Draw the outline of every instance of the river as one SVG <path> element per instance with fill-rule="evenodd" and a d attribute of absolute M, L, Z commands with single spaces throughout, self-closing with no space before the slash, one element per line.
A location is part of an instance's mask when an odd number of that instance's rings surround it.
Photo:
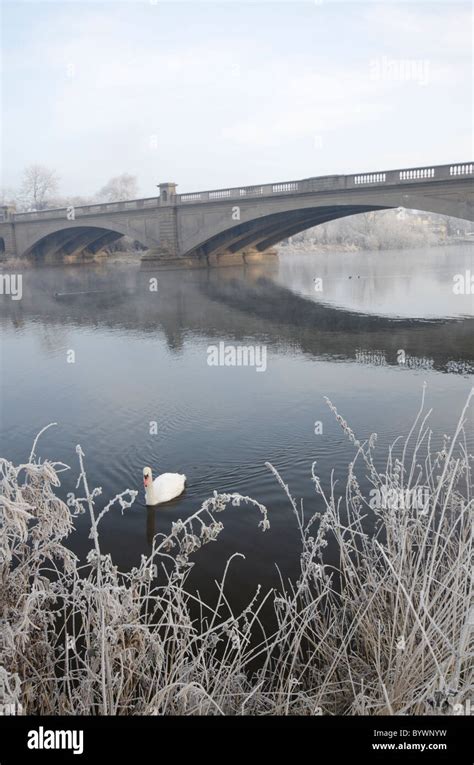
<path fill-rule="evenodd" d="M 131 567 L 149 550 L 153 534 L 169 529 L 171 522 L 191 514 L 214 491 L 238 491 L 268 506 L 271 529 L 263 534 L 258 528 L 258 511 L 245 506 L 229 508 L 220 518 L 226 527 L 219 540 L 197 552 L 191 580 L 206 591 L 221 574 L 228 556 L 238 551 L 246 556 L 233 562 L 228 583 L 239 601 L 259 583 L 266 587 L 278 583 L 277 565 L 285 577 L 297 575 L 299 545 L 295 519 L 280 486 L 264 463 L 272 462 L 309 515 L 322 508 L 311 481 L 311 464 L 315 460 L 323 485 L 328 488 L 332 469 L 342 488 L 353 449 L 323 399 L 328 396 L 361 440 L 377 432 L 380 465 L 386 460 L 388 445 L 408 431 L 420 403 L 424 380 L 436 445 L 453 430 L 474 378 L 474 296 L 453 293 L 453 276 L 474 269 L 470 244 L 417 250 L 311 255 L 286 249 L 275 266 L 158 272 L 152 264 L 30 268 L 23 271 L 22 300 L 1 296 L 2 352 L 1 429 L 4 456 L 18 463 L 27 459 L 35 434 L 50 421 L 58 423 L 40 438 L 39 456 L 69 464 L 72 470 L 62 474 L 61 497 L 74 490 L 78 472 L 76 444 L 82 445 L 90 486 L 102 486 L 104 500 L 127 488 L 140 490 L 134 506 L 123 514 L 111 511 L 101 523 L 101 545 L 123 569 Z M 150 465 L 155 473 L 173 470 L 187 475 L 186 494 L 166 506 L 146 509 L 142 486 L 142 466 Z M 210 347 L 252 347 L 265 351 L 265 367 L 209 365 Z M 90 547 L 87 516 L 79 516 L 69 544 L 82 557 Z M 468 446 L 474 447 L 473 413 L 469 413 Z"/>

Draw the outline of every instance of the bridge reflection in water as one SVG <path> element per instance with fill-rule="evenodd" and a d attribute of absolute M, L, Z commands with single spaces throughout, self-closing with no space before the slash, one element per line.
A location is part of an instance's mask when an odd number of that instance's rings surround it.
<path fill-rule="evenodd" d="M 271 533 L 259 536 L 252 512 L 245 508 L 225 514 L 225 532 L 218 544 L 201 553 L 197 572 L 211 583 L 220 576 L 228 556 L 238 550 L 246 555 L 245 568 L 238 568 L 237 596 L 245 600 L 257 580 L 265 587 L 275 585 L 275 561 L 287 575 L 297 575 L 298 536 L 284 496 L 263 463 L 272 461 L 311 513 L 318 507 L 309 475 L 313 458 L 326 487 L 333 468 L 342 480 L 354 454 L 322 400 L 328 394 L 361 439 L 378 431 L 380 460 L 386 460 L 386 445 L 408 430 L 419 403 L 423 381 L 427 379 L 436 437 L 451 431 L 474 377 L 474 313 L 471 295 L 453 296 L 452 275 L 473 266 L 469 246 L 404 252 L 281 258 L 280 266 L 159 273 L 158 292 L 150 292 L 150 280 L 157 277 L 153 266 L 28 269 L 23 272 L 23 299 L 16 302 L 5 297 L 0 303 L 3 359 L 2 434 L 11 458 L 21 463 L 29 453 L 34 435 L 51 420 L 60 423 L 41 438 L 41 454 L 73 466 L 62 477 L 61 494 L 76 490 L 76 442 L 83 446 L 91 486 L 102 486 L 107 499 L 126 487 L 140 491 L 134 509 L 123 515 L 111 513 L 103 520 L 104 546 L 124 568 L 135 565 L 154 533 L 168 531 L 170 523 L 195 511 L 214 490 L 241 491 L 267 504 L 271 513 Z M 237 344 L 264 344 L 268 350 L 267 373 L 258 375 L 251 369 L 216 369 L 206 365 L 206 348 L 221 341 Z M 145 463 L 157 471 L 180 470 L 189 477 L 185 494 L 164 509 L 144 510 L 141 477 Z M 81 556 L 89 550 L 87 520 L 79 516 L 72 546 Z M 324 297 L 314 292 L 313 277 L 323 276 Z M 315 436 L 314 420 L 324 421 L 324 435 Z M 76 350 L 76 364 L 66 364 L 67 349 Z M 406 365 L 399 364 L 400 348 L 406 352 Z M 150 434 L 151 421 L 157 421 L 157 435 Z M 420 284 L 419 291 L 411 294 L 411 286 Z"/>
<path fill-rule="evenodd" d="M 284 346 L 314 357 L 327 357 L 366 363 L 372 353 L 374 364 L 383 360 L 388 365 L 400 365 L 396 351 L 404 348 L 412 358 L 430 359 L 434 369 L 441 371 L 465 371 L 474 361 L 474 297 L 452 296 L 452 277 L 462 265 L 446 266 L 446 248 L 440 248 L 444 266 L 441 276 L 453 308 L 459 308 L 459 315 L 435 315 L 440 310 L 439 299 L 425 302 L 429 290 L 426 279 L 436 281 L 436 271 L 427 275 L 415 309 L 420 313 L 413 317 L 379 315 L 361 311 L 368 305 L 367 294 L 372 298 L 385 290 L 395 291 L 396 272 L 389 280 L 381 273 L 357 274 L 355 269 L 352 285 L 347 280 L 353 276 L 335 274 L 335 268 L 325 259 L 324 266 L 310 263 L 309 258 L 291 256 L 291 268 L 259 266 L 201 272 L 159 273 L 157 295 L 149 290 L 149 280 L 156 277 L 152 267 L 108 269 L 100 267 L 30 270 L 24 273 L 23 301 L 1 301 L 0 314 L 18 327 L 30 319 L 48 326 L 95 326 L 99 318 L 102 326 L 119 328 L 130 333 L 164 333 L 169 349 L 178 352 L 182 347 L 186 336 L 198 334 L 215 340 L 222 338 L 239 342 L 264 340 L 270 346 Z M 312 289 L 313 273 L 323 274 L 327 292 L 332 278 L 342 289 L 341 298 L 346 301 L 354 291 L 359 292 L 360 309 L 356 310 L 326 302 L 324 291 L 320 294 Z M 472 262 L 469 247 L 454 248 L 465 259 L 466 269 Z M 407 254 L 398 253 L 399 268 L 407 270 Z M 296 291 L 283 283 L 300 280 Z M 307 295 L 301 294 L 302 281 Z M 408 282 L 415 277 L 407 274 Z"/>

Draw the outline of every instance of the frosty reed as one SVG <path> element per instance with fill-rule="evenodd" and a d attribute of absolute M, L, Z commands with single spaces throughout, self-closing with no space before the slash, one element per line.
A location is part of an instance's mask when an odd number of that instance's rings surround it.
<path fill-rule="evenodd" d="M 473 506 L 472 457 L 468 453 L 465 431 L 474 391 L 470 393 L 453 433 L 435 450 L 423 395 L 421 408 L 409 433 L 389 448 L 382 469 L 376 465 L 377 434 L 361 442 L 330 401 L 326 402 L 355 449 L 343 491 L 337 492 L 334 475 L 326 491 L 313 463 L 314 505 L 308 518 L 275 468 L 268 464 L 284 491 L 301 536 L 300 573 L 296 581 L 264 593 L 259 586 L 241 613 L 232 613 L 232 593 L 226 592 L 226 575 L 235 555 L 228 562 L 213 606 L 185 587 L 192 564 L 199 565 L 199 548 L 219 541 L 223 511 L 237 512 L 243 502 L 255 509 L 262 532 L 269 528 L 269 513 L 261 503 L 236 493 L 213 494 L 193 515 L 172 525 L 168 534 L 155 536 L 152 548 L 131 571 L 120 573 L 111 556 L 100 551 L 100 523 L 106 512 L 130 509 L 137 492 L 127 490 L 105 503 L 99 488 L 89 489 L 82 450 L 78 446 L 79 476 L 76 495 L 66 504 L 58 497 L 61 473 L 68 467 L 37 457 L 37 438 L 27 462 L 18 466 L 0 459 L 0 704 L 24 714 L 164 715 L 169 714 L 250 715 L 395 715 L 453 714 L 453 709 L 466 708 L 472 697 L 473 608 L 472 593 L 472 520 Z M 76 514 L 89 514 L 91 550 L 83 563 L 67 547 Z M 422 496 L 422 513 L 417 502 L 374 502 L 360 487 L 365 481 L 379 497 Z M 329 540 L 338 550 L 337 564 L 328 565 L 324 553 Z M 261 610 L 271 607 L 275 626 L 265 629 Z"/>

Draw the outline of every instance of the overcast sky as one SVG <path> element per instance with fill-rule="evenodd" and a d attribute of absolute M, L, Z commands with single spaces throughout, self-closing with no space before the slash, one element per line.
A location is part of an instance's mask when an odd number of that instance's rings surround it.
<path fill-rule="evenodd" d="M 93 194 L 112 176 L 127 172 L 137 176 L 141 196 L 154 196 L 159 181 L 176 181 L 181 192 L 350 172 L 464 161 L 473 158 L 471 5 L 452 2 L 298 2 L 165 2 L 56 2 L 9 0 L 3 2 L 2 135 L 2 185 L 18 187 L 24 166 L 38 162 L 57 170 L 63 194 Z"/>

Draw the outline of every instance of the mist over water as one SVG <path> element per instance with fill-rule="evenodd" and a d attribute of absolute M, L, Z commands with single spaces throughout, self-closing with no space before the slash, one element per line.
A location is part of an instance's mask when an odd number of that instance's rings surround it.
<path fill-rule="evenodd" d="M 230 508 L 220 517 L 226 528 L 218 542 L 197 552 L 191 580 L 204 592 L 221 576 L 227 557 L 238 550 L 247 557 L 233 562 L 228 582 L 238 602 L 260 582 L 265 588 L 278 582 L 277 564 L 285 577 L 297 575 L 299 546 L 295 520 L 284 494 L 264 463 L 269 460 L 279 471 L 295 497 L 302 499 L 308 516 L 322 507 L 311 482 L 311 463 L 316 460 L 323 487 L 328 488 L 333 468 L 342 488 L 354 451 L 323 400 L 327 395 L 362 441 L 377 432 L 380 466 L 386 461 L 388 445 L 409 430 L 420 404 L 423 382 L 427 382 L 427 406 L 432 408 L 433 444 L 440 445 L 444 433 L 452 433 L 474 378 L 474 296 L 453 294 L 453 275 L 474 269 L 470 245 L 419 250 L 313 255 L 287 252 L 275 266 L 170 272 L 155 271 L 153 264 L 43 268 L 24 270 L 22 301 L 1 300 L 2 352 L 1 430 L 4 456 L 20 464 L 28 457 L 35 434 L 51 421 L 59 423 L 40 439 L 38 453 L 44 458 L 67 463 L 72 470 L 62 474 L 61 497 L 74 490 L 78 472 L 75 444 L 82 445 L 90 486 L 102 486 L 104 501 L 127 488 L 140 490 L 136 502 L 123 516 L 117 511 L 107 514 L 102 524 L 101 545 L 122 568 L 132 567 L 149 548 L 152 536 L 195 511 L 214 490 L 248 494 L 268 507 L 271 529 L 264 534 L 258 529 L 259 513 L 250 507 Z M 166 506 L 145 508 L 141 468 L 149 464 L 155 472 L 185 472 L 187 480 L 186 494 Z M 209 366 L 208 348 L 220 344 L 266 347 L 266 371 L 258 374 L 254 366 Z M 89 550 L 88 519 L 83 515 L 74 521 L 78 532 L 70 538 L 70 546 L 82 556 Z M 158 292 L 149 291 L 150 277 L 158 279 Z M 323 278 L 323 292 L 316 292 L 314 278 Z M 474 447 L 474 428 L 468 429 L 469 447 Z M 73 349 L 76 363 L 67 363 L 67 352 Z M 406 364 L 399 364 L 399 350 L 405 351 Z M 322 422 L 322 433 L 315 435 L 315 422 Z M 151 422 L 157 422 L 157 434 L 150 434 Z"/>
<path fill-rule="evenodd" d="M 335 256 L 314 256 L 293 252 L 280 259 L 278 282 L 284 285 L 290 283 L 294 291 L 320 301 L 322 294 L 315 291 L 311 278 L 324 277 L 324 301 L 329 304 L 364 313 L 394 317 L 415 318 L 474 317 L 474 291 L 464 295 L 455 294 L 452 288 L 454 274 L 465 274 L 473 265 L 473 245 L 461 245 L 409 250 L 405 249 L 374 252 L 369 251 L 340 253 Z"/>

